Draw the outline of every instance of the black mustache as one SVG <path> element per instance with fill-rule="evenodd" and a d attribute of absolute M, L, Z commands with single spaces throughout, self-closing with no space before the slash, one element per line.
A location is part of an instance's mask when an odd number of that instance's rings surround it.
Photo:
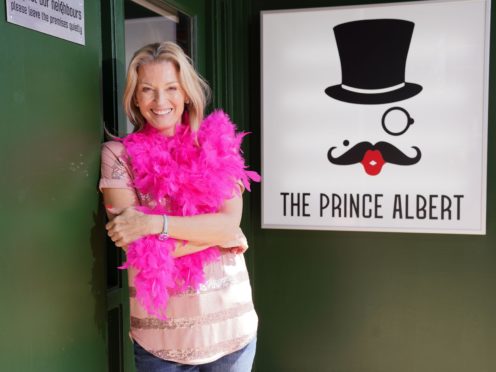
<path fill-rule="evenodd" d="M 393 145 L 389 143 L 381 141 L 373 145 L 369 142 L 360 142 L 339 157 L 332 157 L 332 151 L 337 147 L 331 147 L 328 152 L 327 156 L 329 161 L 334 164 L 341 165 L 348 165 L 361 162 L 367 150 L 379 150 L 384 160 L 390 163 L 400 165 L 412 165 L 417 163 L 421 158 L 421 152 L 419 148 L 415 146 L 411 146 L 417 153 L 414 157 L 410 158 L 400 150 Z"/>

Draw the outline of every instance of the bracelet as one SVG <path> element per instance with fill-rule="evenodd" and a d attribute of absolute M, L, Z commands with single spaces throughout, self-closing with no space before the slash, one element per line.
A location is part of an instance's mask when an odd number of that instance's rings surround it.
<path fill-rule="evenodd" d="M 169 238 L 168 229 L 168 218 L 166 214 L 162 215 L 163 219 L 163 228 L 162 232 L 158 235 L 158 238 L 160 241 L 164 241 L 168 239 Z"/>

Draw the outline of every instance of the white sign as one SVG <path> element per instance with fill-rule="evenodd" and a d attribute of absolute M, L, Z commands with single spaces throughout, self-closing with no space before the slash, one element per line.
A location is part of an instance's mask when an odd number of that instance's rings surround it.
<path fill-rule="evenodd" d="M 283 11 L 266 11 L 261 14 L 262 34 L 262 228 L 271 228 L 472 234 L 485 234 L 486 216 L 486 185 L 490 0 L 454 0 L 399 3 Z"/>
<path fill-rule="evenodd" d="M 8 22 L 47 34 L 80 44 L 85 46 L 84 9 L 84 0 L 6 0 L 7 18 Z"/>

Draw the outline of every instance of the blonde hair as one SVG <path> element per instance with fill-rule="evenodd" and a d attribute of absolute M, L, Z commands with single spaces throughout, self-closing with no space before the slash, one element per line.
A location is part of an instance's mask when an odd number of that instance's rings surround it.
<path fill-rule="evenodd" d="M 207 82 L 197 73 L 192 64 L 191 60 L 177 44 L 167 41 L 168 42 L 155 43 L 144 46 L 135 53 L 128 67 L 127 78 L 123 101 L 125 112 L 131 122 L 134 126 L 134 133 L 140 130 L 145 126 L 146 122 L 135 102 L 135 95 L 138 82 L 138 71 L 141 66 L 150 63 L 163 62 L 167 61 L 173 63 L 177 70 L 180 84 L 189 102 L 185 107 L 189 116 L 189 125 L 194 132 L 198 130 L 201 122 L 203 119 L 204 111 L 210 97 L 210 89 Z"/>

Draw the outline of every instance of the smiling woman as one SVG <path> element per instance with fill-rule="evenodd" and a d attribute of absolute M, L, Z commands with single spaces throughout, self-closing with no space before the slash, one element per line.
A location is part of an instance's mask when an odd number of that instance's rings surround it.
<path fill-rule="evenodd" d="M 141 49 L 135 54 L 129 66 L 124 101 L 126 113 L 137 131 L 143 128 L 147 120 L 153 119 L 150 124 L 159 125 L 162 118 L 169 122 L 179 123 L 186 103 L 191 129 L 197 130 L 203 116 L 203 111 L 211 93 L 207 83 L 202 79 L 194 69 L 189 59 L 184 53 L 179 46 L 173 43 L 162 43 L 167 46 L 160 49 L 159 44 L 152 44 Z M 172 114 L 166 118 L 156 113 L 165 114 Z M 171 113 L 167 113 L 166 109 L 173 109 Z"/>
<path fill-rule="evenodd" d="M 185 93 L 180 84 L 176 68 L 172 62 L 164 61 L 165 62 L 151 63 L 140 66 L 138 73 L 138 84 L 134 104 L 138 107 L 145 120 L 156 129 L 166 136 L 170 136 L 174 134 L 176 124 L 181 121 L 181 118 L 184 111 L 184 105 L 189 103 L 189 99 L 185 97 Z"/>
<path fill-rule="evenodd" d="M 110 239 L 126 251 L 130 299 L 131 335 L 134 341 L 135 360 L 138 371 L 162 371 L 164 367 L 181 369 L 183 365 L 199 365 L 203 371 L 226 370 L 244 372 L 250 370 L 254 356 L 258 318 L 253 306 L 249 279 L 243 255 L 248 246 L 240 225 L 242 209 L 242 191 L 249 188 L 249 181 L 260 179 L 256 173 L 247 171 L 240 153 L 240 146 L 244 134 L 237 134 L 228 116 L 219 110 L 202 119 L 209 92 L 207 84 L 196 72 L 182 49 L 172 42 L 148 44 L 136 52 L 129 66 L 124 101 L 126 111 L 135 131 L 122 140 L 104 143 L 102 153 L 102 177 L 100 184 L 110 221 L 106 226 Z"/>

